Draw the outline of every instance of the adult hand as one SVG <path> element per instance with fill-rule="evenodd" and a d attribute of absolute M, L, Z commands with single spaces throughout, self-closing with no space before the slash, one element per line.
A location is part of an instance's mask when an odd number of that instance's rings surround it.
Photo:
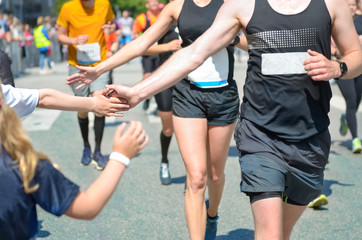
<path fill-rule="evenodd" d="M 124 111 L 128 111 L 130 108 L 130 106 L 125 100 L 114 97 L 109 97 L 104 95 L 103 90 L 101 94 L 97 95 L 94 96 L 94 99 L 95 103 L 92 111 L 99 115 L 106 116 L 122 117 L 123 115 L 124 114 L 118 112 Z"/>
<path fill-rule="evenodd" d="M 180 49 L 181 49 L 182 40 L 176 39 L 174 40 L 173 40 L 167 43 L 169 51 L 176 51 Z"/>
<path fill-rule="evenodd" d="M 141 100 L 136 96 L 136 92 L 135 91 L 132 87 L 128 87 L 123 85 L 118 84 L 114 84 L 112 85 L 106 85 L 106 89 L 108 92 L 112 91 L 111 96 L 120 98 L 124 100 L 129 104 L 131 108 L 135 107 Z"/>
<path fill-rule="evenodd" d="M 102 26 L 102 28 L 106 33 L 111 34 L 115 31 L 115 27 L 116 28 L 114 23 L 110 21 L 107 22 L 107 23 Z"/>
<path fill-rule="evenodd" d="M 88 41 L 89 37 L 88 35 L 79 35 L 76 39 L 76 41 L 75 45 L 80 45 L 84 44 Z"/>
<path fill-rule="evenodd" d="M 142 123 L 137 121 L 130 121 L 129 126 L 127 130 L 125 130 L 126 126 L 126 123 L 123 123 L 118 127 L 114 136 L 113 145 L 113 152 L 118 152 L 124 155 L 130 159 L 134 157 L 137 153 L 147 145 L 149 139 L 145 131 L 142 127 Z"/>
<path fill-rule="evenodd" d="M 304 67 L 307 72 L 308 76 L 309 76 L 315 81 L 328 81 L 333 78 L 340 76 L 340 72 L 339 63 L 335 61 L 332 61 L 328 59 L 323 55 L 315 51 L 309 50 L 308 51 L 308 52 L 311 57 L 305 60 L 303 64 L 304 64 Z"/>
<path fill-rule="evenodd" d="M 68 85 L 73 85 L 78 83 L 82 83 L 80 85 L 76 87 L 77 90 L 83 87 L 88 84 L 89 84 L 95 80 L 99 77 L 96 71 L 95 67 L 90 67 L 76 66 L 77 69 L 81 71 L 79 72 L 74 74 L 68 77 L 67 76 L 66 83 Z"/>

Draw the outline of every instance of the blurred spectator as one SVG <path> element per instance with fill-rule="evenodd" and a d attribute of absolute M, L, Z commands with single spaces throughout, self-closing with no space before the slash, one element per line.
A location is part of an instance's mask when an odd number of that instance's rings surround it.
<path fill-rule="evenodd" d="M 12 73 L 11 68 L 11 64 L 12 62 L 8 55 L 4 52 L 5 51 L 0 50 L 0 78 L 2 83 L 5 84 L 9 84 L 15 87 L 13 74 Z"/>
<path fill-rule="evenodd" d="M 39 51 L 40 55 L 39 65 L 40 69 L 40 74 L 46 74 L 47 72 L 44 68 L 44 62 L 46 59 L 48 66 L 49 70 L 52 71 L 52 69 L 51 62 L 49 54 L 50 43 L 50 39 L 47 31 L 43 24 L 44 22 L 44 18 L 40 16 L 37 20 L 37 26 L 34 31 L 34 38 L 36 47 Z"/>
<path fill-rule="evenodd" d="M 129 17 L 129 12 L 126 10 L 125 9 L 122 13 L 122 17 L 118 19 L 118 21 L 121 26 L 121 37 L 119 47 L 121 47 L 131 41 L 132 41 L 132 34 L 133 36 L 132 28 L 134 21 L 134 20 L 130 15 Z"/>
<path fill-rule="evenodd" d="M 107 52 L 107 56 L 108 58 L 112 56 L 114 52 L 116 52 L 118 49 L 119 42 L 117 40 L 117 35 L 115 29 L 116 29 L 116 25 L 114 22 L 110 25 L 105 25 L 104 30 L 104 34 Z M 109 79 L 108 83 L 111 84 L 113 84 L 113 70 L 111 70 L 109 75 Z"/>
<path fill-rule="evenodd" d="M 34 46 L 33 42 L 34 38 L 31 32 L 30 31 L 30 26 L 29 24 L 25 24 L 24 27 L 24 39 L 25 45 L 24 43 L 25 53 L 25 57 L 24 61 L 26 69 L 34 66 L 33 59 L 32 55 L 33 55 Z"/>

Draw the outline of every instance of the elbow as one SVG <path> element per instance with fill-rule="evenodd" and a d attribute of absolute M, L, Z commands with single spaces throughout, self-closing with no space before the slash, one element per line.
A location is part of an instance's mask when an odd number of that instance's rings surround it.
<path fill-rule="evenodd" d="M 94 219 L 98 216 L 99 213 L 94 212 L 92 213 L 87 214 L 89 215 L 84 216 L 83 220 L 87 220 L 90 221 Z"/>
<path fill-rule="evenodd" d="M 191 58 L 190 61 L 190 66 L 192 66 L 192 68 L 190 70 L 192 71 L 202 65 L 206 59 L 206 58 L 201 56 L 197 54 L 197 55 Z"/>

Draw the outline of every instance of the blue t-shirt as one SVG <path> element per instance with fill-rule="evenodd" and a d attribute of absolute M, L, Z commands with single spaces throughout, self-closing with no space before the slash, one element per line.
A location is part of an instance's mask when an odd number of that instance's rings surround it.
<path fill-rule="evenodd" d="M 10 157 L 2 146 L 0 153 L 0 239 L 30 239 L 36 236 L 38 229 L 38 225 L 36 209 L 36 203 L 46 211 L 58 216 L 64 214 L 72 203 L 79 192 L 79 186 L 70 181 L 60 172 L 53 167 L 51 163 L 45 160 L 39 160 L 37 166 L 36 173 L 31 186 L 34 184 L 39 184 L 38 190 L 29 194 L 25 193 L 18 169 L 13 166 L 12 161 Z"/>

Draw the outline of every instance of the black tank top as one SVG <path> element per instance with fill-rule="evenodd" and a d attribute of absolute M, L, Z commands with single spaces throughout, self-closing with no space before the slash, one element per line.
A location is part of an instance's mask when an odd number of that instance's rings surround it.
<path fill-rule="evenodd" d="M 168 31 L 158 42 L 158 44 L 162 44 L 170 42 L 170 41 L 178 39 L 179 37 L 178 33 L 176 32 L 176 28 L 177 26 L 175 22 Z M 165 52 L 159 54 L 159 63 L 160 65 L 164 63 L 173 53 L 174 52 Z"/>
<path fill-rule="evenodd" d="M 212 24 L 216 16 L 218 11 L 224 2 L 224 0 L 212 0 L 208 5 L 204 7 L 200 7 L 195 4 L 193 0 L 184 0 L 183 6 L 178 19 L 178 27 L 180 36 L 183 42 L 181 47 L 186 47 L 193 43 L 196 39 L 204 33 Z M 233 55 L 234 49 L 232 46 L 227 46 L 227 52 L 228 56 L 229 66 L 227 77 L 228 82 L 233 79 L 234 63 L 234 59 Z"/>
<path fill-rule="evenodd" d="M 324 0 L 312 0 L 307 8 L 298 14 L 284 15 L 273 10 L 267 0 L 255 0 L 254 12 L 246 28 L 249 51 L 248 69 L 244 89 L 244 95 L 241 110 L 241 117 L 249 120 L 261 128 L 289 141 L 298 141 L 309 137 L 328 128 L 329 122 L 328 116 L 331 93 L 329 82 L 320 82 L 314 81 L 304 72 L 302 62 L 308 49 L 321 53 L 329 59 L 331 56 L 330 51 L 331 19 Z"/>
<path fill-rule="evenodd" d="M 357 34 L 361 36 L 362 34 L 362 15 L 356 15 L 354 20 L 354 24 L 357 32 Z"/>

